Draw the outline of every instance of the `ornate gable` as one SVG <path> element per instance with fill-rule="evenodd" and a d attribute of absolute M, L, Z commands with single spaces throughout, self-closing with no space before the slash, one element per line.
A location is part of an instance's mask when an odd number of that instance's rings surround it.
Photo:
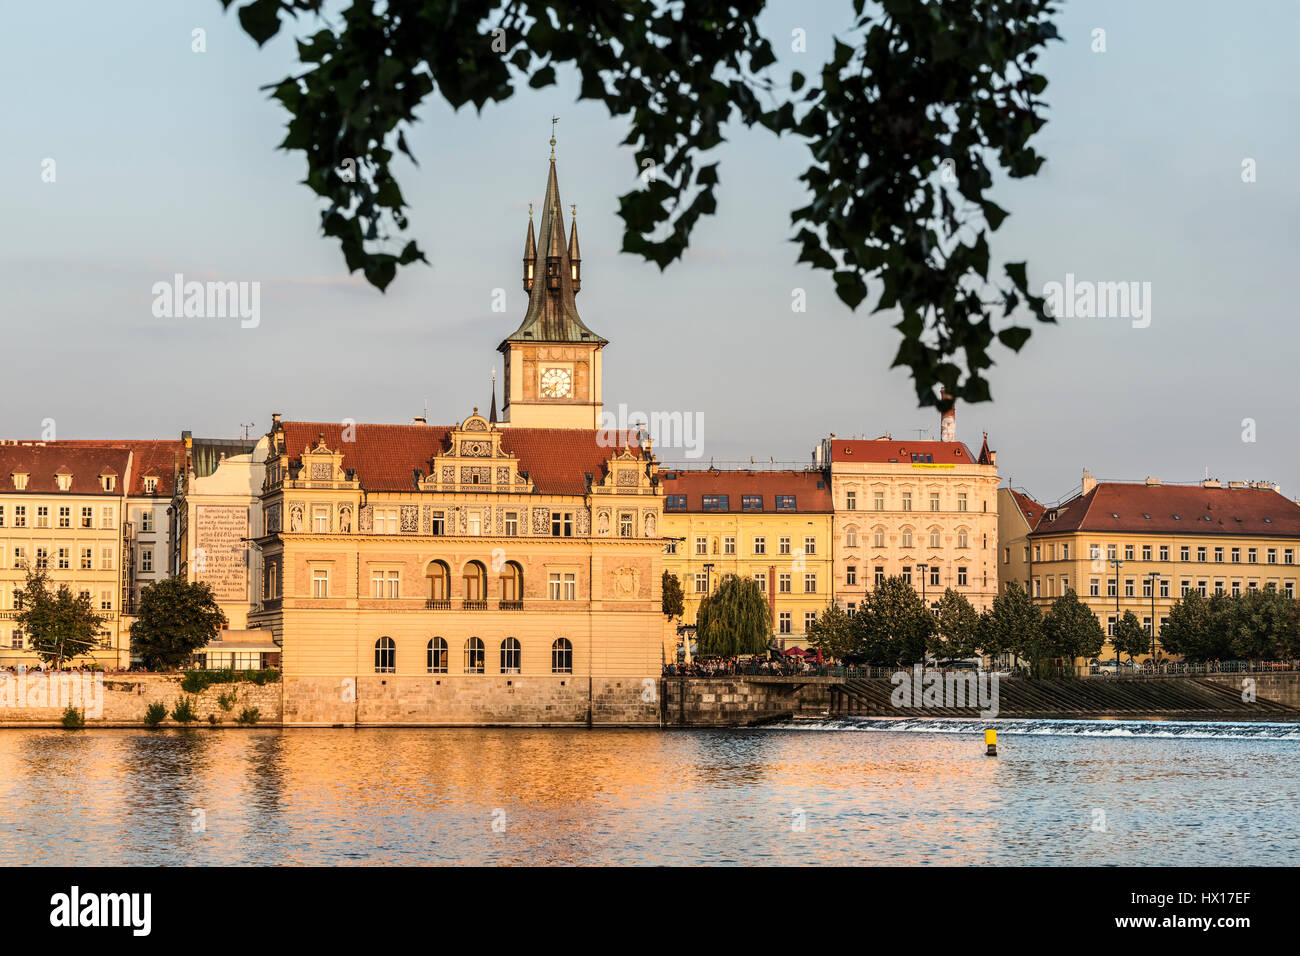
<path fill-rule="evenodd" d="M 430 462 L 430 473 L 417 482 L 421 491 L 462 492 L 497 492 L 530 493 L 534 491 L 534 483 L 519 472 L 517 457 L 501 448 L 502 430 L 481 416 L 476 406 L 472 414 L 450 432 L 448 447 Z"/>

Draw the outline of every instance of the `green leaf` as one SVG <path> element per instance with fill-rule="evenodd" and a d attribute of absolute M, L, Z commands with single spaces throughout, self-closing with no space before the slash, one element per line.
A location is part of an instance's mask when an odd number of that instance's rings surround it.
<path fill-rule="evenodd" d="M 279 0 L 253 0 L 255 1 L 240 9 L 238 14 L 241 25 L 247 34 L 256 41 L 259 47 L 263 45 L 280 30 L 279 15 L 280 4 Z"/>
<path fill-rule="evenodd" d="M 998 338 L 1000 342 L 1014 351 L 1019 352 L 1031 335 L 1030 329 L 1021 327 L 1011 327 L 998 332 Z"/>

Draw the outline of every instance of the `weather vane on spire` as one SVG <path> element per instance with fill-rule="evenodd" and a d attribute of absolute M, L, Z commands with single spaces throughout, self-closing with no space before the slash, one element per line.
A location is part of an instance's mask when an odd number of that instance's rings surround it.
<path fill-rule="evenodd" d="M 551 121 L 552 123 L 552 135 L 550 140 L 551 152 L 551 160 L 555 158 L 554 148 L 556 144 L 555 133 L 555 127 L 559 119 L 557 116 L 553 116 Z"/>

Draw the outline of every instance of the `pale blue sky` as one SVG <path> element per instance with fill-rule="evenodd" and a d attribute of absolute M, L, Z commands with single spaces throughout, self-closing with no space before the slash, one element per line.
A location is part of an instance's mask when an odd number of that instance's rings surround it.
<path fill-rule="evenodd" d="M 561 116 L 557 154 L 563 201 L 577 203 L 585 266 L 579 306 L 586 323 L 611 341 L 604 360 L 606 406 L 703 414 L 705 460 L 804 459 L 825 433 L 910 436 L 938 425 L 933 411 L 917 409 L 907 373 L 887 368 L 897 346 L 891 318 L 842 307 L 827 275 L 796 265 L 788 212 L 807 201 L 796 178 L 808 160 L 799 143 L 736 127 L 720 149 L 719 213 L 698 226 L 690 254 L 665 272 L 622 253 L 617 201 L 637 173 L 622 125 L 594 103 L 575 104 L 575 77 L 476 113 L 428 105 L 409 139 L 422 165 L 404 174 L 413 227 L 433 266 L 405 269 L 385 296 L 346 274 L 337 245 L 322 238 L 299 156 L 277 152 L 286 115 L 258 89 L 292 68 L 292 30 L 259 51 L 216 0 L 137 0 L 129 4 L 53 0 L 7 7 L 0 51 L 4 146 L 0 153 L 0 278 L 7 346 L 0 437 L 37 437 L 43 418 L 56 419 L 60 437 L 234 436 L 247 421 L 264 431 L 274 410 L 290 418 L 407 422 L 429 402 L 431 419 L 450 422 L 487 403 L 496 345 L 521 319 L 520 256 L 528 202 L 541 199 L 551 113 Z M 1049 159 L 1036 179 L 1000 185 L 996 199 L 1012 213 L 992 245 L 999 261 L 1028 258 L 1035 288 L 1072 272 L 1081 279 L 1151 281 L 1154 319 L 1146 330 L 1122 320 L 1079 319 L 1039 329 L 1019 357 L 999 349 L 993 403 L 958 408 L 958 436 L 976 447 L 987 429 L 1004 475 L 1044 500 L 1069 493 L 1084 466 L 1102 478 L 1267 478 L 1300 495 L 1300 443 L 1292 413 L 1299 331 L 1292 273 L 1300 218 L 1300 62 L 1294 52 L 1300 9 L 1285 0 L 1234 5 L 1149 0 L 1145 2 L 1066 2 L 1057 21 L 1065 39 L 1044 56 L 1051 121 L 1035 143 Z M 242 330 L 237 320 L 153 318 L 151 286 L 178 271 L 189 277 L 262 282 L 262 325 Z M 852 15 L 849 0 L 774 3 L 763 21 L 785 71 L 815 72 Z M 788 53 L 794 27 L 808 30 L 808 53 Z M 808 312 L 791 314 L 792 288 L 807 289 Z M 507 289 L 508 313 L 490 311 L 493 288 Z M 190 52 L 193 28 L 207 29 L 207 53 Z M 1258 182 L 1241 183 L 1244 157 L 1257 160 Z M 1090 32 L 1107 30 L 1107 53 L 1092 53 Z M 57 182 L 41 182 L 41 161 L 56 159 Z M 1241 420 L 1256 420 L 1259 440 L 1243 443 Z"/>

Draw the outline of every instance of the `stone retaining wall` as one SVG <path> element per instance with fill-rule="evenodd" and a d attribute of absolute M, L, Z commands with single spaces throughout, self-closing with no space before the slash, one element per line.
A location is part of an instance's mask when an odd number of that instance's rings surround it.
<path fill-rule="evenodd" d="M 182 697 L 189 697 L 199 719 L 192 726 L 210 726 L 209 715 L 216 715 L 219 726 L 237 726 L 235 720 L 246 707 L 259 710 L 258 725 L 278 725 L 281 720 L 281 686 L 278 681 L 260 686 L 246 682 L 212 685 L 199 694 L 185 694 L 180 687 L 181 675 L 136 674 L 104 675 L 100 714 L 93 713 L 94 696 L 85 697 L 82 683 L 73 694 L 72 681 L 81 682 L 83 675 L 69 674 L 62 688 L 49 682 L 59 677 L 46 678 L 34 672 L 23 676 L 8 674 L 0 683 L 0 727 L 60 726 L 64 711 L 70 701 L 85 711 L 86 726 L 144 726 L 144 714 L 151 703 L 162 702 L 169 712 Z M 234 692 L 236 699 L 227 711 L 219 705 L 219 696 Z M 161 726 L 180 726 L 168 716 Z M 63 695 L 56 702 L 51 695 Z"/>
<path fill-rule="evenodd" d="M 829 707 L 830 685 L 840 683 L 837 678 L 806 678 L 800 683 L 792 683 L 789 678 L 670 678 L 662 679 L 664 701 L 663 718 L 665 726 L 716 727 L 754 725 L 795 716 L 810 717 L 825 716 Z"/>

